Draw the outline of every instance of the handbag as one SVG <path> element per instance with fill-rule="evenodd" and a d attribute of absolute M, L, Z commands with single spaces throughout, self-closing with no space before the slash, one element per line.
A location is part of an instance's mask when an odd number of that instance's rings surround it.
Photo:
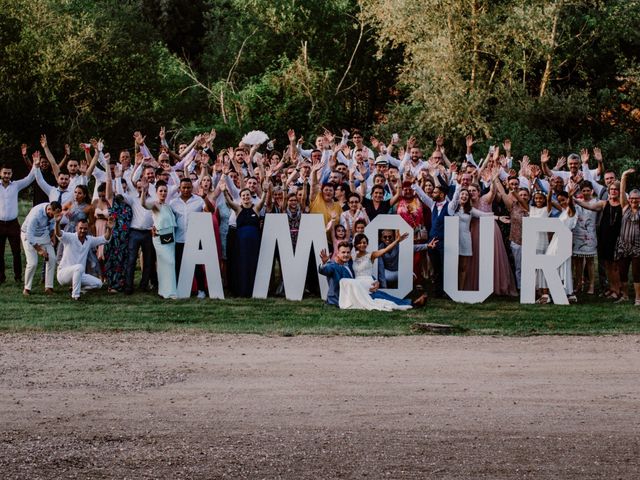
<path fill-rule="evenodd" d="M 161 244 L 164 245 L 169 244 L 174 242 L 174 236 L 173 232 L 171 233 L 163 234 L 159 235 L 160 241 Z"/>

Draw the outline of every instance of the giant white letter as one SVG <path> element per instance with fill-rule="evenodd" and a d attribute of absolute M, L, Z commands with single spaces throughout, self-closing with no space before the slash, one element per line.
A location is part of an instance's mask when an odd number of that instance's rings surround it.
<path fill-rule="evenodd" d="M 522 238 L 521 296 L 520 303 L 535 303 L 536 277 L 536 270 L 541 269 L 543 273 L 552 298 L 555 304 L 569 304 L 566 293 L 559 274 L 558 269 L 572 254 L 572 233 L 561 221 L 555 218 L 537 218 L 523 217 Z M 537 237 L 539 232 L 552 232 L 559 236 L 558 251 L 557 255 L 536 254 Z"/>
<path fill-rule="evenodd" d="M 210 213 L 200 212 L 191 212 L 189 218 L 188 226 L 177 289 L 178 298 L 186 298 L 190 297 L 192 283 L 196 265 L 204 265 L 210 298 L 224 299 L 224 294 L 222 284 L 215 236 Z"/>
<path fill-rule="evenodd" d="M 445 220 L 444 273 L 443 283 L 444 290 L 455 302 L 470 303 L 481 303 L 493 293 L 494 287 L 494 218 L 488 216 L 479 218 L 479 278 L 478 282 L 479 290 L 458 290 L 459 243 L 459 216 L 447 216 Z"/>
<path fill-rule="evenodd" d="M 313 245 L 316 267 L 316 272 L 318 276 L 322 300 L 327 298 L 328 286 L 326 278 L 318 273 L 317 268 L 320 264 L 319 252 L 323 249 L 328 250 L 323 214 L 303 214 L 300 223 L 295 252 L 294 252 L 289 229 L 287 214 L 266 214 L 265 219 L 253 295 L 254 298 L 267 298 L 268 290 L 275 253 L 275 247 L 278 246 L 279 255 L 284 285 L 285 295 L 288 300 L 301 300 L 303 296 L 311 249 Z"/>
<path fill-rule="evenodd" d="M 365 227 L 365 233 L 369 240 L 368 251 L 371 252 L 379 249 L 378 242 L 378 232 L 381 230 L 399 230 L 400 234 L 408 233 L 409 237 L 399 244 L 398 267 L 398 283 L 397 288 L 393 289 L 388 288 L 380 290 L 399 298 L 403 298 L 409 294 L 413 288 L 413 231 L 410 226 L 403 218 L 398 215 L 381 214 L 376 216 L 374 220 Z M 378 263 L 379 259 L 375 259 L 373 266 L 373 271 L 378 273 Z"/>

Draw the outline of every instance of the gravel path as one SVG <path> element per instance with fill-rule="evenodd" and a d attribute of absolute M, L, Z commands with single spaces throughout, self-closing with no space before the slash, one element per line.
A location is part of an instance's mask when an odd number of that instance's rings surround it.
<path fill-rule="evenodd" d="M 0 470 L 2 478 L 295 478 L 492 478 L 635 479 L 640 475 L 640 336 L 496 338 L 486 337 L 277 337 L 186 334 L 0 334 Z"/>

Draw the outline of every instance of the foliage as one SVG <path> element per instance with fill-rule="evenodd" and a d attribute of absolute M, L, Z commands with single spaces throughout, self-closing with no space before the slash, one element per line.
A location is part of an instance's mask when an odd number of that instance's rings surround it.
<path fill-rule="evenodd" d="M 470 132 L 485 142 L 479 148 L 511 136 L 515 155 L 529 154 L 533 159 L 542 148 L 549 147 L 557 156 L 584 146 L 601 145 L 609 164 L 619 167 L 639 158 L 640 101 L 640 0 L 496 0 L 424 0 L 420 2 L 405 0 L 125 0 L 0 0 L 0 153 L 15 160 L 18 145 L 25 141 L 34 146 L 41 131 L 47 133 L 55 150 L 99 134 L 107 139 L 109 148 L 128 147 L 132 130 L 141 129 L 153 136 L 159 124 L 167 125 L 172 142 L 185 139 L 197 132 L 216 127 L 222 145 L 233 145 L 244 132 L 259 127 L 284 143 L 286 130 L 292 126 L 309 139 L 322 128 L 359 127 L 387 138 L 393 132 L 418 135 L 423 144 L 440 133 L 447 135 L 450 158 L 464 153 L 463 137 Z"/>
<path fill-rule="evenodd" d="M 416 134 L 430 139 L 441 132 L 459 139 L 469 133 L 496 141 L 510 135 L 517 150 L 533 156 L 543 148 L 549 147 L 558 154 L 565 154 L 581 146 L 606 145 L 608 157 L 626 158 L 637 155 L 639 121 L 636 70 L 626 70 L 636 63 L 640 45 L 637 26 L 640 15 L 640 2 L 621 0 L 606 2 L 595 1 L 539 0 L 533 2 L 472 0 L 467 2 L 432 0 L 413 2 L 406 0 L 365 0 L 367 20 L 379 30 L 379 45 L 403 46 L 405 53 L 400 81 L 407 94 L 407 101 L 392 106 L 387 125 L 381 125 L 381 131 L 408 129 Z M 459 140 L 454 146 L 454 151 L 461 154 L 463 145 Z"/>
<path fill-rule="evenodd" d="M 64 142 L 75 143 L 89 135 L 98 135 L 127 142 L 133 129 L 153 125 L 180 109 L 184 99 L 177 103 L 174 92 L 184 82 L 176 61 L 161 42 L 151 25 L 138 21 L 139 7 L 136 2 L 66 0 L 62 2 L 47 0 L 4 0 L 0 16 L 0 27 L 11 26 L 0 39 L 0 53 L 3 58 L 0 76 L 3 86 L 0 96 L 0 129 L 7 137 L 6 148 L 37 137 L 39 133 L 46 132 L 60 144 Z"/>

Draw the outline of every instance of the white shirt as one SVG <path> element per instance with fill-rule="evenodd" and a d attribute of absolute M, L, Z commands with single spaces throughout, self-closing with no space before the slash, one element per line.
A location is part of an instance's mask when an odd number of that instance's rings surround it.
<path fill-rule="evenodd" d="M 178 243 L 185 243 L 186 231 L 188 227 L 189 215 L 192 212 L 202 212 L 205 205 L 204 200 L 198 196 L 192 195 L 186 202 L 180 197 L 175 198 L 170 202 L 170 206 L 172 209 L 176 218 L 177 227 L 175 234 L 175 241 Z"/>
<path fill-rule="evenodd" d="M 85 176 L 81 174 L 77 174 L 74 176 L 70 176 L 69 190 L 74 190 L 76 186 L 80 185 L 84 185 L 87 186 L 88 184 L 88 178 Z"/>
<path fill-rule="evenodd" d="M 41 203 L 41 204 L 34 206 L 27 215 L 21 227 L 21 232 L 25 235 L 27 240 L 31 245 L 35 245 L 41 237 L 48 237 L 51 230 L 53 219 L 46 215 L 46 209 L 49 203 Z"/>
<path fill-rule="evenodd" d="M 414 165 L 410 158 L 410 155 L 407 153 L 405 153 L 402 164 L 403 167 L 408 169 L 414 177 L 418 177 L 419 173 L 423 169 L 427 169 L 427 163 L 422 160 L 418 160 L 418 162 Z M 405 172 L 400 172 L 401 174 Z"/>
<path fill-rule="evenodd" d="M 143 230 L 152 230 L 153 222 L 152 212 L 143 206 L 136 190 L 132 186 L 130 181 L 127 177 L 126 180 L 130 190 L 135 194 L 124 192 L 121 181 L 116 182 L 116 192 L 122 195 L 126 203 L 130 205 L 132 209 L 132 219 L 130 225 L 130 229 Z"/>
<path fill-rule="evenodd" d="M 47 183 L 44 179 L 40 170 L 37 168 L 35 175 L 37 183 L 44 193 L 48 196 L 49 202 L 55 201 L 59 202 L 63 205 L 68 202 L 73 200 L 73 191 L 69 189 L 62 190 L 58 187 L 54 187 Z"/>
<path fill-rule="evenodd" d="M 62 258 L 58 266 L 59 269 L 65 268 L 79 264 L 84 266 L 86 263 L 88 254 L 90 250 L 108 242 L 104 236 L 95 237 L 90 235 L 87 235 L 84 242 L 81 242 L 78 238 L 77 233 L 64 232 L 58 237 L 64 245 L 64 249 Z"/>
<path fill-rule="evenodd" d="M 0 181 L 0 221 L 8 222 L 14 220 L 18 217 L 18 195 L 20 191 L 30 185 L 33 181 L 35 177 L 35 172 L 36 168 L 32 168 L 28 176 L 22 179 L 10 182 L 6 188 Z"/>

